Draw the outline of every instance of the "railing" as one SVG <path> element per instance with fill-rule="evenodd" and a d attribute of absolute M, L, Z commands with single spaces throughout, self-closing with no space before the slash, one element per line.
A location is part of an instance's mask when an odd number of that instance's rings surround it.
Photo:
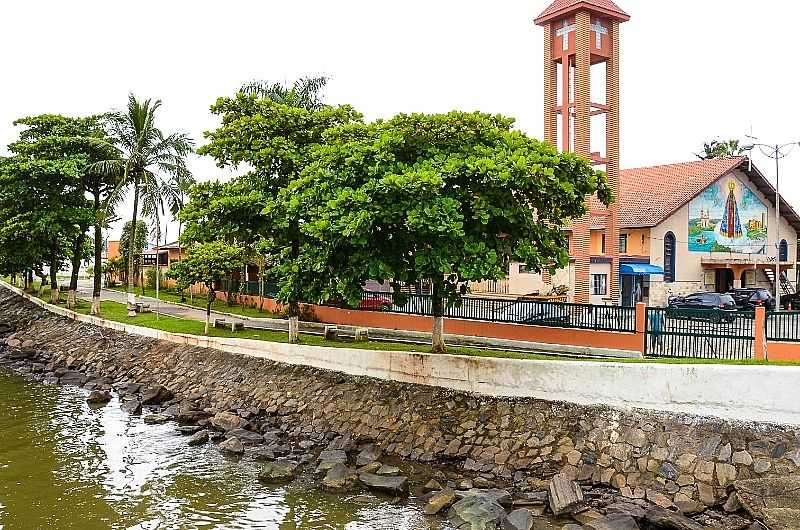
<path fill-rule="evenodd" d="M 792 311 L 780 311 L 767 313 L 766 330 L 767 340 L 773 341 L 794 342 L 800 342 L 800 312 Z"/>
<path fill-rule="evenodd" d="M 244 282 L 244 284 L 238 280 L 233 280 L 223 279 L 221 283 L 221 290 L 236 293 L 240 293 L 255 296 L 259 296 L 259 281 L 252 281 Z M 272 297 L 276 296 L 279 289 L 276 283 L 264 280 L 263 285 L 263 296 L 268 297 Z"/>
<path fill-rule="evenodd" d="M 646 308 L 646 354 L 652 356 L 742 360 L 754 358 L 755 327 L 755 313 L 742 311 L 723 311 L 716 309 L 694 309 Z"/>
<path fill-rule="evenodd" d="M 445 316 L 451 318 L 569 328 L 624 332 L 635 332 L 636 311 L 634 307 L 603 306 L 584 304 L 573 304 L 524 300 L 509 300 L 474 297 L 463 297 L 457 303 L 445 309 Z M 432 297 L 428 295 L 406 295 L 406 301 L 401 305 L 395 303 L 391 293 L 372 292 L 364 291 L 359 308 L 363 310 L 375 310 L 427 316 L 432 315 Z"/>

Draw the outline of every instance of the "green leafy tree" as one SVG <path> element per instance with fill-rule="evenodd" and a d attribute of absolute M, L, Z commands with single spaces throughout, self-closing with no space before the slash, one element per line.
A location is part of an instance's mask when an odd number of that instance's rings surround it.
<path fill-rule="evenodd" d="M 106 175 L 122 175 L 122 183 L 116 193 L 121 194 L 131 189 L 133 193 L 133 203 L 132 226 L 134 230 L 134 236 L 130 241 L 135 241 L 141 196 L 154 193 L 163 186 L 161 179 L 170 176 L 177 178 L 188 178 L 191 174 L 186 165 L 186 157 L 193 152 L 193 143 L 189 137 L 182 133 L 164 134 L 156 124 L 156 114 L 161 105 L 160 99 L 153 101 L 149 99 L 142 101 L 130 94 L 126 112 L 112 113 L 108 119 L 108 134 L 112 143 L 118 150 L 118 156 L 97 166 Z M 135 293 L 133 287 L 133 282 L 129 281 L 127 286 L 129 315 L 134 316 Z M 133 261 L 128 261 L 128 278 L 133 277 Z"/>
<path fill-rule="evenodd" d="M 189 249 L 185 258 L 172 266 L 169 272 L 170 276 L 176 279 L 178 288 L 183 290 L 195 284 L 203 284 L 207 290 L 206 318 L 205 323 L 205 334 L 208 335 L 211 311 L 211 307 L 216 297 L 216 284 L 224 279 L 232 272 L 242 267 L 244 263 L 244 252 L 240 247 L 232 246 L 222 241 L 217 241 L 193 246 Z"/>
<path fill-rule="evenodd" d="M 102 134 L 96 117 L 75 118 L 46 114 L 17 120 L 15 124 L 23 127 L 18 140 L 8 146 L 13 155 L 4 163 L 0 186 L 2 193 L 0 197 L 0 244 L 8 252 L 19 257 L 8 261 L 18 266 L 24 261 L 28 261 L 28 268 L 37 272 L 44 282 L 44 267 L 49 268 L 52 302 L 58 302 L 59 291 L 56 274 L 66 262 L 72 261 L 73 271 L 70 301 L 74 304 L 74 290 L 77 284 L 77 269 L 83 256 L 88 227 L 93 224 L 94 216 L 90 202 L 85 198 L 87 173 L 97 154 L 92 145 L 93 138 Z"/>
<path fill-rule="evenodd" d="M 387 121 L 342 126 L 327 133 L 325 145 L 318 149 L 318 161 L 308 167 L 302 179 L 293 182 L 281 193 L 278 203 L 290 208 L 286 216 L 305 216 L 304 232 L 314 240 L 301 266 L 317 280 L 308 285 L 317 301 L 340 293 L 352 303 L 358 303 L 365 280 L 391 281 L 396 303 L 406 303 L 400 286 L 424 281 L 432 284 L 433 350 L 444 351 L 443 319 L 447 305 L 458 303 L 470 282 L 502 278 L 510 261 L 522 262 L 535 272 L 565 266 L 568 261 L 567 243 L 562 228 L 567 221 L 586 213 L 585 197 L 595 193 L 604 204 L 610 203 L 613 197 L 602 173 L 594 171 L 588 161 L 512 130 L 513 119 L 480 113 L 453 112 L 439 115 L 401 114 Z"/>
<path fill-rule="evenodd" d="M 246 86 L 233 98 L 219 98 L 210 110 L 222 118 L 222 124 L 218 129 L 205 133 L 209 143 L 197 151 L 212 156 L 221 167 L 247 164 L 251 171 L 236 181 L 246 197 L 262 207 L 260 215 L 250 217 L 258 220 L 258 224 L 236 225 L 234 231 L 241 229 L 247 232 L 247 238 L 267 242 L 271 253 L 270 261 L 276 264 L 270 272 L 277 277 L 280 288 L 278 299 L 288 304 L 290 343 L 298 340 L 300 302 L 305 289 L 304 284 L 308 279 L 300 274 L 302 254 L 307 243 L 302 227 L 304 220 L 300 214 L 286 215 L 287 210 L 275 202 L 279 193 L 298 178 L 312 160 L 314 151 L 322 142 L 325 131 L 332 127 L 361 121 L 361 115 L 349 106 L 329 106 L 322 103 L 320 92 L 325 83 L 324 79 L 302 79 L 290 86 L 265 83 L 253 83 Z M 187 232 L 195 232 L 187 217 Z M 190 241 L 188 234 L 183 240 Z"/>
<path fill-rule="evenodd" d="M 713 140 L 704 144 L 702 153 L 695 154 L 701 159 L 705 160 L 738 156 L 745 153 L 745 149 L 740 145 L 740 141 L 736 139 L 732 139 L 727 141 L 723 141 Z"/>

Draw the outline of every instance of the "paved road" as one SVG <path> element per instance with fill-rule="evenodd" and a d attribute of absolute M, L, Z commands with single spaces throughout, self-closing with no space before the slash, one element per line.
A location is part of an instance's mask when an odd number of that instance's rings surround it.
<path fill-rule="evenodd" d="M 205 310 L 197 308 L 192 308 L 172 303 L 157 300 L 151 297 L 138 295 L 136 299 L 149 304 L 152 311 L 158 310 L 160 314 L 191 320 L 205 321 Z M 212 311 L 212 318 L 223 318 L 229 322 L 247 322 L 247 327 L 263 329 L 282 329 L 286 327 L 286 323 L 278 319 L 245 319 L 233 317 Z M 116 290 L 103 289 L 101 293 L 101 299 L 125 304 L 127 300 L 127 294 Z M 90 280 L 79 281 L 77 296 L 83 300 L 91 301 L 93 288 Z"/>

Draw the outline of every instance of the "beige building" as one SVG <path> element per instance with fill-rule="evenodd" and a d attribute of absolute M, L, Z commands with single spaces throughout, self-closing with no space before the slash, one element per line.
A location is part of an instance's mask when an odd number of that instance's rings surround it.
<path fill-rule="evenodd" d="M 789 204 L 781 200 L 781 221 L 778 231 L 775 225 L 775 191 L 766 178 L 744 156 L 625 170 L 621 172 L 619 204 L 619 270 L 612 270 L 605 229 L 606 211 L 597 201 L 590 201 L 590 285 L 591 303 L 632 305 L 639 300 L 657 306 L 665 305 L 670 294 L 683 295 L 700 291 L 724 292 L 737 287 L 763 287 L 774 290 L 775 266 L 780 248 L 780 269 L 788 280 L 787 289 L 796 289 L 797 241 L 800 230 L 800 218 Z M 515 297 L 525 295 L 547 295 L 564 285 L 570 300 L 575 280 L 574 260 L 570 265 L 552 275 L 528 273 L 524 265 L 512 263 L 507 280 L 472 286 L 473 293 L 497 294 Z M 609 285 L 612 275 L 619 275 L 620 299 L 611 299 Z M 573 250 L 570 236 L 570 255 Z"/>

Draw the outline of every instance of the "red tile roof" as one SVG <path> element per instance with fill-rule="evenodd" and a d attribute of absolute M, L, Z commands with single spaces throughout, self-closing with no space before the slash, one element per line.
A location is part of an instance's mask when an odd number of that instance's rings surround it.
<path fill-rule="evenodd" d="M 620 177 L 619 217 L 620 227 L 626 228 L 655 226 L 661 222 L 719 178 L 746 162 L 746 157 L 725 158 L 623 170 Z"/>
<path fill-rule="evenodd" d="M 555 0 L 552 4 L 541 13 L 535 20 L 536 24 L 542 25 L 567 13 L 583 8 L 599 12 L 622 21 L 630 20 L 630 16 L 611 0 Z"/>

